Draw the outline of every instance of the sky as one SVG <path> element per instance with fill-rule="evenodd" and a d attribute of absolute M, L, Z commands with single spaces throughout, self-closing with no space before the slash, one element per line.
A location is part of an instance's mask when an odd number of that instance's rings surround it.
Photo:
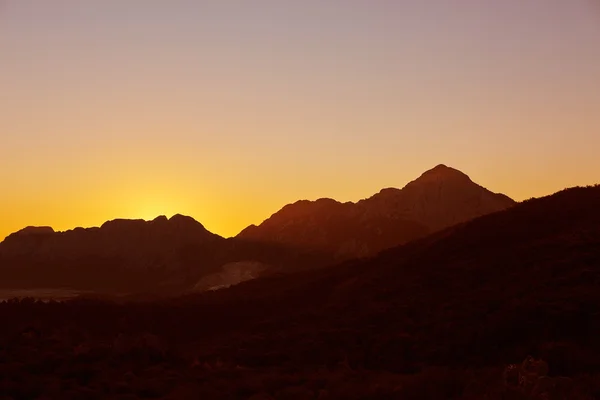
<path fill-rule="evenodd" d="M 385 187 L 401 187 L 440 162 L 461 170 L 481 185 L 519 200 L 550 194 L 565 187 L 600 183 L 600 3 L 593 0 L 119 0 L 0 0 L 0 238 L 28 225 L 49 225 L 59 230 L 100 225 L 114 218 L 145 218 L 179 213 L 193 216 L 211 231 L 226 236 L 234 235 L 251 223 L 259 224 L 285 204 L 298 200 L 327 197 L 349 202 L 370 196 Z"/>

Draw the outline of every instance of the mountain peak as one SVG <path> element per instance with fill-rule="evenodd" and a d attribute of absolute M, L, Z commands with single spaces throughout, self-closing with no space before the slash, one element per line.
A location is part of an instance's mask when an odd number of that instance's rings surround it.
<path fill-rule="evenodd" d="M 29 226 L 25 228 L 24 228 L 17 232 L 17 234 L 26 235 L 47 234 L 51 234 L 55 232 L 53 228 L 48 226 Z"/>
<path fill-rule="evenodd" d="M 372 196 L 357 203 L 341 203 L 331 199 L 324 198 L 313 201 L 302 200 L 285 206 L 258 226 L 250 226 L 238 235 L 243 238 L 266 241 L 273 241 L 293 247 L 326 249 L 337 256 L 361 256 L 373 254 L 382 249 L 402 244 L 425 235 L 480 216 L 505 209 L 513 205 L 514 201 L 503 195 L 498 195 L 473 182 L 465 173 L 444 164 L 439 164 L 408 184 L 403 189 L 387 188 Z"/>
<path fill-rule="evenodd" d="M 191 217 L 180 214 L 176 214 L 168 219 L 168 224 L 176 229 L 180 229 L 189 231 L 193 230 L 201 232 L 209 232 L 204 226 L 203 224 Z"/>
<path fill-rule="evenodd" d="M 55 233 L 54 228 L 47 226 L 29 226 L 11 234 L 4 240 L 8 240 L 25 237 L 37 237 L 50 235 Z"/>
<path fill-rule="evenodd" d="M 435 167 L 431 169 L 434 170 L 444 170 L 453 169 L 449 167 L 444 164 L 439 164 Z"/>
<path fill-rule="evenodd" d="M 126 227 L 141 226 L 146 225 L 147 221 L 140 219 L 136 219 L 116 218 L 118 219 L 109 220 L 103 223 L 100 228 L 103 229 L 122 229 Z"/>
<path fill-rule="evenodd" d="M 194 219 L 194 218 L 180 214 L 176 214 L 169 218 L 169 222 L 179 224 L 200 225 L 202 224 Z"/>
<path fill-rule="evenodd" d="M 464 176 L 467 175 L 457 169 L 448 166 L 444 164 L 439 164 L 433 168 L 424 172 L 422 175 L 440 174 L 441 175 L 462 175 Z"/>
<path fill-rule="evenodd" d="M 424 172 L 420 177 L 413 182 L 443 181 L 448 180 L 454 180 L 471 181 L 468 175 L 454 168 L 447 166 L 443 164 L 440 164 L 435 167 L 429 170 Z"/>
<path fill-rule="evenodd" d="M 168 219 L 165 215 L 161 215 L 157 217 L 151 222 L 158 223 L 164 223 L 168 221 Z"/>

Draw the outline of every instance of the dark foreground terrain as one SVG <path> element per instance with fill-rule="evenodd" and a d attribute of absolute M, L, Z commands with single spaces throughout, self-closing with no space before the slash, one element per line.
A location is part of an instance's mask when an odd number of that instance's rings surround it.
<path fill-rule="evenodd" d="M 600 399 L 600 186 L 569 189 L 545 198 L 525 202 L 505 211 L 491 214 L 370 258 L 324 269 L 279 276 L 273 275 L 241 284 L 230 289 L 163 301 L 106 301 L 78 299 L 62 302 L 37 302 L 27 299 L 0 303 L 0 399 L 124 399 L 147 398 L 184 399 L 510 399 L 549 398 Z M 547 370 L 517 365 L 530 355 L 547 363 Z"/>

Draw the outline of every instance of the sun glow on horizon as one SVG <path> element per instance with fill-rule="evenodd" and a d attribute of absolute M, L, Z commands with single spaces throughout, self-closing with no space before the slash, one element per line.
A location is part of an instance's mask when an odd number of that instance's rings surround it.
<path fill-rule="evenodd" d="M 82 227 L 95 227 L 113 219 L 145 219 L 182 214 L 193 218 L 212 232 L 229 238 L 251 224 L 259 224 L 283 206 L 301 199 L 333 198 L 339 201 L 358 201 L 386 187 L 401 187 L 440 162 L 464 172 L 480 185 L 518 200 L 547 195 L 567 187 L 597 183 L 600 160 L 596 150 L 600 145 L 600 56 L 598 14 L 589 1 L 506 0 L 501 2 L 449 2 L 441 0 L 411 0 L 392 2 L 350 2 L 346 0 L 255 3 L 199 2 L 112 2 L 65 0 L 58 2 L 0 1 L 0 75 L 0 239 L 27 226 L 48 226 L 61 231 Z"/>
<path fill-rule="evenodd" d="M 146 187 L 138 187 L 137 189 L 122 193 L 124 200 L 120 207 L 119 214 L 126 216 L 127 219 L 142 219 L 146 221 L 151 221 L 160 216 L 164 216 L 170 218 L 174 215 L 192 211 L 190 208 L 189 200 L 186 201 L 187 196 L 179 191 L 172 185 L 160 185 L 159 184 Z"/>
<path fill-rule="evenodd" d="M 169 219 L 179 212 L 173 212 L 170 207 L 163 206 L 155 204 L 150 203 L 140 206 L 136 213 L 132 211 L 130 219 L 141 219 L 147 221 L 151 221 L 157 218 L 157 217 L 164 216 Z"/>

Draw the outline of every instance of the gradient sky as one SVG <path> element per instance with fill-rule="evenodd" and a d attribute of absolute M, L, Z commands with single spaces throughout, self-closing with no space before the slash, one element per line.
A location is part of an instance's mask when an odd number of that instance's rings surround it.
<path fill-rule="evenodd" d="M 400 187 L 440 162 L 458 168 L 486 187 L 519 200 L 549 194 L 566 187 L 600 182 L 600 3 L 594 0 L 127 0 L 0 0 L 0 238 L 27 225 L 49 225 L 61 230 L 82 226 L 94 226 L 113 218 L 144 218 L 181 213 L 193 216 L 212 231 L 227 236 L 264 219 L 285 204 L 303 198 L 331 197 L 344 201 L 365 198 L 385 187 Z"/>

